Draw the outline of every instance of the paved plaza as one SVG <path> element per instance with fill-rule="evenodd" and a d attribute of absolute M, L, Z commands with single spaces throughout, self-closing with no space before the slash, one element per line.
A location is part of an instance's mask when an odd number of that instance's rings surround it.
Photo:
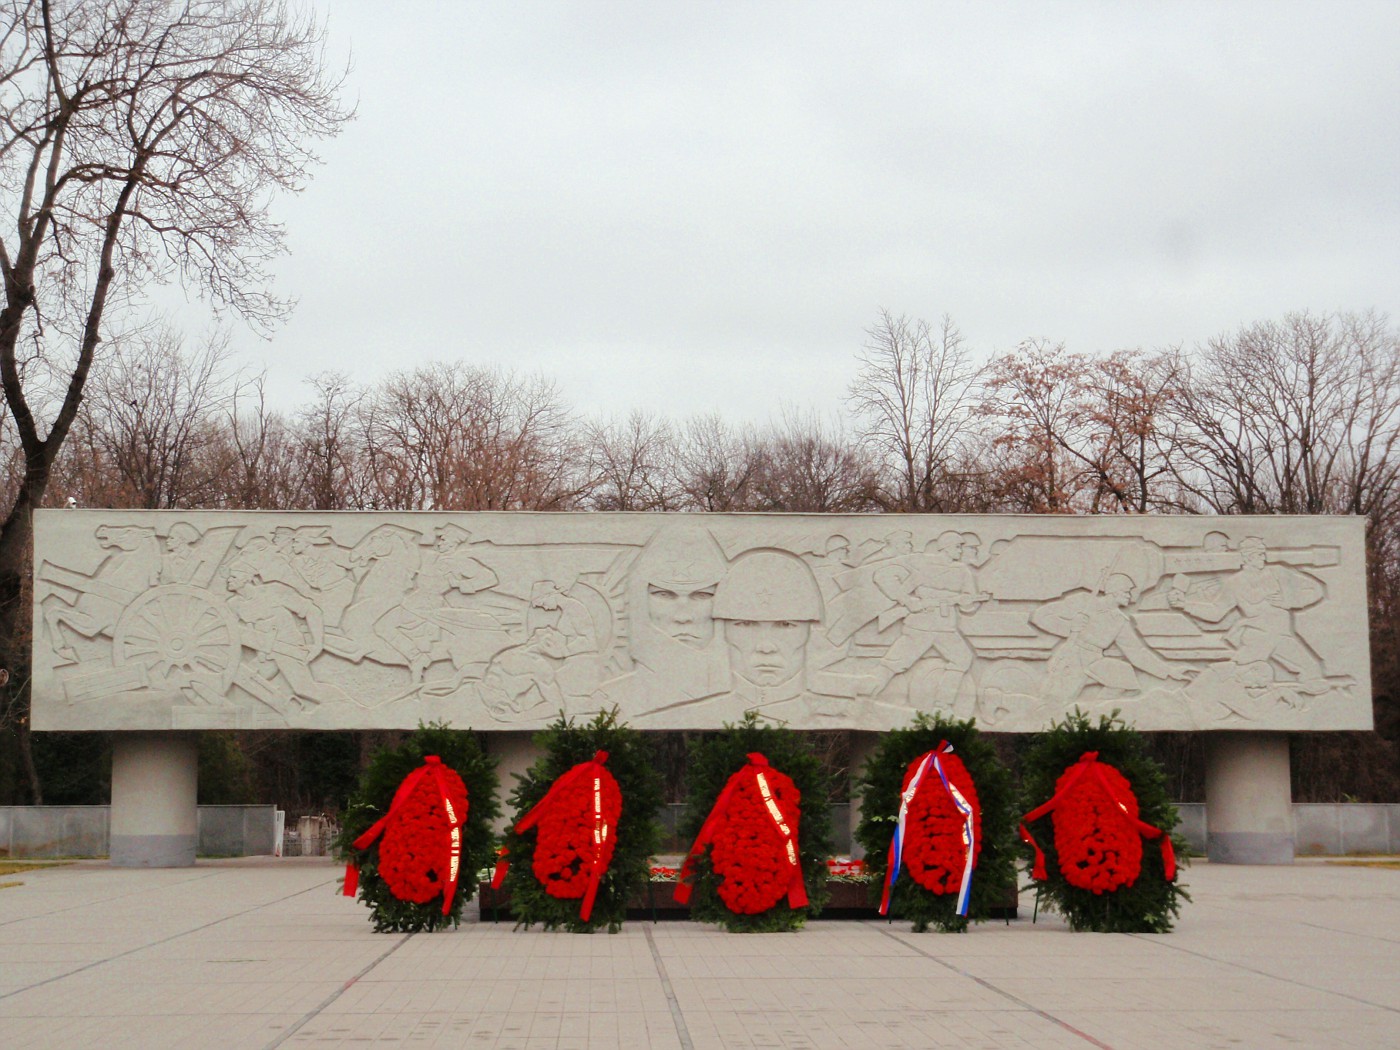
<path fill-rule="evenodd" d="M 94 861 L 0 877 L 0 1048 L 139 1048 L 404 1046 L 530 1048 L 913 1047 L 1016 1048 L 1400 1047 L 1400 870 L 1309 861 L 1286 867 L 1192 866 L 1183 874 L 1193 896 L 1174 933 L 1165 936 L 1071 934 L 1054 915 L 979 926 L 966 936 L 910 933 L 907 925 L 872 921 L 819 921 L 797 934 L 735 935 L 685 922 L 630 922 L 619 936 L 514 932 L 508 923 L 470 920 L 454 931 L 412 936 L 374 934 L 362 905 L 336 895 L 340 871 L 323 858 L 214 860 L 177 870 L 122 870 Z"/>

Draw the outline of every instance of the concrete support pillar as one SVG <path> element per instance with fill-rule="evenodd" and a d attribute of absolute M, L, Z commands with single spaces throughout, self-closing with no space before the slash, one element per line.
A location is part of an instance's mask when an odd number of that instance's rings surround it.
<path fill-rule="evenodd" d="M 197 845 L 197 786 L 198 752 L 196 735 L 172 732 L 118 732 L 113 735 L 113 760 L 111 789 L 110 862 L 117 867 L 181 867 L 194 865 Z"/>
<path fill-rule="evenodd" d="M 882 737 L 882 733 L 866 731 L 851 731 L 850 775 L 851 779 L 851 802 L 849 812 L 849 822 L 851 842 L 851 855 L 854 860 L 865 857 L 865 851 L 856 840 L 855 833 L 862 816 L 862 800 L 856 792 L 856 783 L 866 764 L 872 756 Z"/>
<path fill-rule="evenodd" d="M 543 753 L 533 743 L 533 733 L 526 731 L 493 731 L 486 735 L 488 754 L 497 759 L 497 772 L 499 779 L 498 796 L 500 800 L 501 813 L 493 825 L 493 832 L 500 835 L 509 827 L 514 816 L 510 800 L 518 781 Z"/>
<path fill-rule="evenodd" d="M 1211 862 L 1241 864 L 1291 864 L 1295 846 L 1291 792 L 1288 738 L 1286 734 L 1258 732 L 1216 732 L 1207 735 L 1206 782 L 1207 857 Z"/>

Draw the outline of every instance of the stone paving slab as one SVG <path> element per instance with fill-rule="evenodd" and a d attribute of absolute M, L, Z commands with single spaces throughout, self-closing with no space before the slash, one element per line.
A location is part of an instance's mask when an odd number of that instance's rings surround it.
<path fill-rule="evenodd" d="M 141 871 L 88 862 L 8 876 L 0 895 L 0 1048 L 263 1048 L 396 1046 L 589 1050 L 622 1046 L 691 1050 L 749 1047 L 849 1050 L 853 1047 L 1098 1048 L 1386 1047 L 1400 1044 L 1400 870 L 1311 862 L 1285 867 L 1192 866 L 1183 874 L 1192 894 L 1175 932 L 1162 936 L 1071 934 L 1053 914 L 981 926 L 965 936 L 915 935 L 904 925 L 873 921 L 817 921 L 798 934 L 740 936 L 684 922 L 631 922 L 619 936 L 526 932 L 472 916 L 460 929 L 432 935 L 375 935 L 360 904 L 337 896 L 337 867 L 316 857 L 206 861 L 188 869 Z"/>

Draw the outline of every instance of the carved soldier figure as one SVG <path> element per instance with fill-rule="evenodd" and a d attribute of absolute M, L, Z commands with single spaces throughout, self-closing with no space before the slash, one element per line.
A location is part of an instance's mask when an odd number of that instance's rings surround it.
<path fill-rule="evenodd" d="M 323 621 L 320 609 L 315 603 L 284 583 L 263 581 L 254 574 L 254 568 L 244 563 L 236 562 L 228 569 L 227 586 L 232 595 L 228 603 L 231 610 L 248 628 L 243 635 L 243 644 L 257 653 L 260 675 L 270 683 L 280 677 L 288 688 L 288 699 L 298 706 L 328 701 L 350 701 L 349 695 L 336 686 L 319 682 L 313 676 L 308 664 L 322 652 L 324 642 Z M 255 694 L 266 703 L 266 689 L 254 689 Z"/>
<path fill-rule="evenodd" d="M 1212 597 L 1195 597 L 1175 588 L 1167 595 L 1171 606 L 1202 622 L 1219 623 L 1234 611 L 1240 618 L 1226 633 L 1226 640 L 1234 647 L 1232 662 L 1238 669 L 1252 668 L 1251 675 L 1257 676 L 1259 665 L 1270 666 L 1270 661 L 1297 675 L 1299 682 L 1312 684 L 1326 675 L 1320 662 L 1294 632 L 1293 612 L 1317 603 L 1326 595 L 1323 585 L 1318 579 L 1288 566 L 1267 564 L 1267 546 L 1260 537 L 1246 537 L 1238 547 L 1244 565 L 1221 580 Z"/>
<path fill-rule="evenodd" d="M 876 672 L 877 694 L 896 675 L 910 669 L 928 653 L 935 653 L 945 661 L 938 691 L 954 698 L 965 674 L 972 668 L 974 653 L 958 627 L 960 613 L 972 612 L 992 596 L 977 589 L 973 570 L 962 562 L 967 539 L 961 532 L 945 531 L 924 554 L 901 557 L 877 571 L 874 582 L 889 603 L 878 619 L 882 630 L 900 623 L 900 636 L 893 642 Z"/>
<path fill-rule="evenodd" d="M 1188 671 L 1172 665 L 1152 651 L 1124 611 L 1135 599 L 1133 580 L 1117 572 L 1106 579 L 1102 593 L 1078 591 L 1039 607 L 1029 617 L 1034 625 L 1063 639 L 1053 650 L 1048 664 L 1044 695 L 1052 701 L 1074 700 L 1090 683 L 1134 693 L 1139 690 L 1138 669 L 1159 679 L 1186 680 Z"/>
<path fill-rule="evenodd" d="M 188 584 L 199 566 L 200 557 L 194 545 L 201 535 L 195 527 L 185 522 L 175 522 L 166 534 L 159 581 L 163 584 Z"/>

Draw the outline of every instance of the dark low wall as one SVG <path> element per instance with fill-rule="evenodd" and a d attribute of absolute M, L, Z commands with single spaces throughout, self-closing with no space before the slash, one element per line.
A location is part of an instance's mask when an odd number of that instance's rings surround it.
<path fill-rule="evenodd" d="M 40 806 L 36 807 L 0 807 L 0 858 L 96 857 L 109 855 L 110 827 L 110 806 Z M 277 808 L 269 805 L 198 806 L 198 854 L 205 856 L 248 856 L 273 854 L 275 846 L 274 816 Z"/>

